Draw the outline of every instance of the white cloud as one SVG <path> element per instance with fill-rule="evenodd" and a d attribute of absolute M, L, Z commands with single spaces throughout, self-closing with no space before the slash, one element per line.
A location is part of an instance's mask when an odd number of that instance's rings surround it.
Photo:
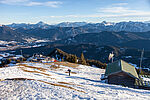
<path fill-rule="evenodd" d="M 47 6 L 53 7 L 57 7 L 61 4 L 63 3 L 59 1 L 48 1 L 50 2 L 45 2 L 44 5 Z"/>
<path fill-rule="evenodd" d="M 124 6 L 129 4 L 127 3 L 117 3 L 112 5 L 119 6 Z"/>
<path fill-rule="evenodd" d="M 56 1 L 51 1 L 47 2 L 30 2 L 25 5 L 28 6 L 45 6 L 52 7 L 56 8 L 57 7 L 61 4 L 62 4 L 62 2 Z"/>
<path fill-rule="evenodd" d="M 29 6 L 39 6 L 43 4 L 39 2 L 38 2 L 30 2 L 24 5 Z"/>
<path fill-rule="evenodd" d="M 136 13 L 137 11 L 138 10 L 133 10 L 126 7 L 108 7 L 104 8 L 100 8 L 98 12 L 109 13 L 120 13 L 118 14 L 123 13 Z"/>
<path fill-rule="evenodd" d="M 83 15 L 72 15 L 56 16 L 48 16 L 51 18 L 130 18 L 128 17 L 133 18 L 131 17 L 137 18 L 141 18 L 150 17 L 150 12 L 148 11 L 144 11 L 140 10 L 132 9 L 128 7 L 128 3 L 116 3 L 118 4 L 113 4 L 110 6 L 104 8 L 100 8 L 96 11 L 98 12 L 97 14 Z"/>
<path fill-rule="evenodd" d="M 20 3 L 25 2 L 30 0 L 0 0 L 0 3 L 5 4 L 9 4 Z"/>
<path fill-rule="evenodd" d="M 106 15 L 98 15 L 92 14 L 94 15 L 72 15 L 58 16 L 48 16 L 51 18 L 94 18 L 105 17 L 114 16 L 112 15 L 108 15 L 110 16 Z"/>
<path fill-rule="evenodd" d="M 62 2 L 58 1 L 54 1 L 42 2 L 34 2 L 30 0 L 0 0 L 0 3 L 3 4 L 12 5 L 16 5 L 29 6 L 44 6 L 53 7 L 54 8 L 59 7 L 60 4 L 61 6 Z"/>
<path fill-rule="evenodd" d="M 137 13 L 129 13 L 115 14 L 109 14 L 111 13 L 107 14 L 98 14 L 84 15 L 71 15 L 57 16 L 48 16 L 51 18 L 118 18 L 123 17 L 121 18 L 125 17 L 124 18 L 134 17 L 132 18 L 136 17 L 140 18 L 141 17 L 145 18 L 143 17 L 150 17 L 150 12 L 138 11 L 135 12 Z"/>
<path fill-rule="evenodd" d="M 128 3 L 116 3 L 118 4 L 113 4 L 110 6 L 103 8 L 99 8 L 97 11 L 98 13 L 104 15 L 102 16 L 113 17 L 144 17 L 147 16 L 145 17 L 149 16 L 150 18 L 150 12 L 148 11 L 144 11 L 131 8 L 128 7 Z"/>

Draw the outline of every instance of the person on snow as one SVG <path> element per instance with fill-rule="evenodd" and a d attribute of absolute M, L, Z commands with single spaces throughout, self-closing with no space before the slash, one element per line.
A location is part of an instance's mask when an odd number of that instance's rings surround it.
<path fill-rule="evenodd" d="M 71 71 L 72 70 L 68 69 L 69 75 L 70 76 Z"/>

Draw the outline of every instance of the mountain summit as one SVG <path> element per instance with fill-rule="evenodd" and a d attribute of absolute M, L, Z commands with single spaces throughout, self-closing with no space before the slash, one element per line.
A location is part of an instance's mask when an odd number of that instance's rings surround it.
<path fill-rule="evenodd" d="M 36 24 L 38 25 L 49 25 L 41 21 Z"/>

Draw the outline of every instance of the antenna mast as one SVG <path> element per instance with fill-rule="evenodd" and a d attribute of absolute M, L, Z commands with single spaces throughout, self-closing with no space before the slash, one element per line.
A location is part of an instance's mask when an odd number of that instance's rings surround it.
<path fill-rule="evenodd" d="M 144 53 L 144 47 L 141 53 L 140 66 L 140 75 L 142 71 L 141 65 L 142 67 L 142 61 Z"/>

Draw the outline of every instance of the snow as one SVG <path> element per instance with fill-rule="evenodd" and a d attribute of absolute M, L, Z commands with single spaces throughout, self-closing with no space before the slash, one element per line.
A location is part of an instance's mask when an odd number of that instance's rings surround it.
<path fill-rule="evenodd" d="M 38 40 L 34 42 L 40 43 L 38 42 L 49 42 L 49 40 Z"/>
<path fill-rule="evenodd" d="M 0 57 L 0 60 L 4 58 L 2 57 Z"/>
<path fill-rule="evenodd" d="M 137 69 L 139 69 L 139 68 L 136 64 L 130 63 L 129 64 L 133 66 Z"/>
<path fill-rule="evenodd" d="M 16 64 L 11 63 L 7 65 L 9 66 L 12 67 L 10 66 L 15 66 Z M 16 63 L 15 61 L 14 63 Z"/>
<path fill-rule="evenodd" d="M 7 44 L 8 42 L 0 40 L 0 44 Z"/>
<path fill-rule="evenodd" d="M 147 70 L 150 71 L 150 68 L 142 68 Z"/>
<path fill-rule="evenodd" d="M 32 99 L 63 100 L 78 100 L 82 99 L 89 100 L 97 100 L 95 99 L 102 100 L 102 99 L 109 100 L 115 100 L 113 99 L 122 100 L 136 99 L 139 100 L 149 100 L 150 95 L 150 91 L 146 90 L 127 88 L 129 87 L 124 87 L 117 85 L 112 85 L 104 83 L 101 82 L 100 78 L 101 74 L 104 74 L 105 70 L 94 67 L 79 65 L 78 64 L 75 68 L 74 66 L 66 65 L 55 63 L 31 63 L 27 62 L 22 64 L 18 64 L 14 66 L 2 68 L 0 68 L 0 99 L 6 99 L 4 100 L 11 99 L 15 100 L 22 99 Z M 7 79 L 11 79 L 13 78 L 27 78 L 27 80 L 4 80 Z M 68 75 L 67 70 L 71 68 L 71 76 Z"/>
<path fill-rule="evenodd" d="M 143 80 L 146 81 L 150 82 L 150 78 L 142 77 Z"/>
<path fill-rule="evenodd" d="M 16 57 L 24 57 L 21 55 L 16 55 Z"/>
<path fill-rule="evenodd" d="M 125 56 L 125 58 L 132 58 L 132 56 Z"/>

